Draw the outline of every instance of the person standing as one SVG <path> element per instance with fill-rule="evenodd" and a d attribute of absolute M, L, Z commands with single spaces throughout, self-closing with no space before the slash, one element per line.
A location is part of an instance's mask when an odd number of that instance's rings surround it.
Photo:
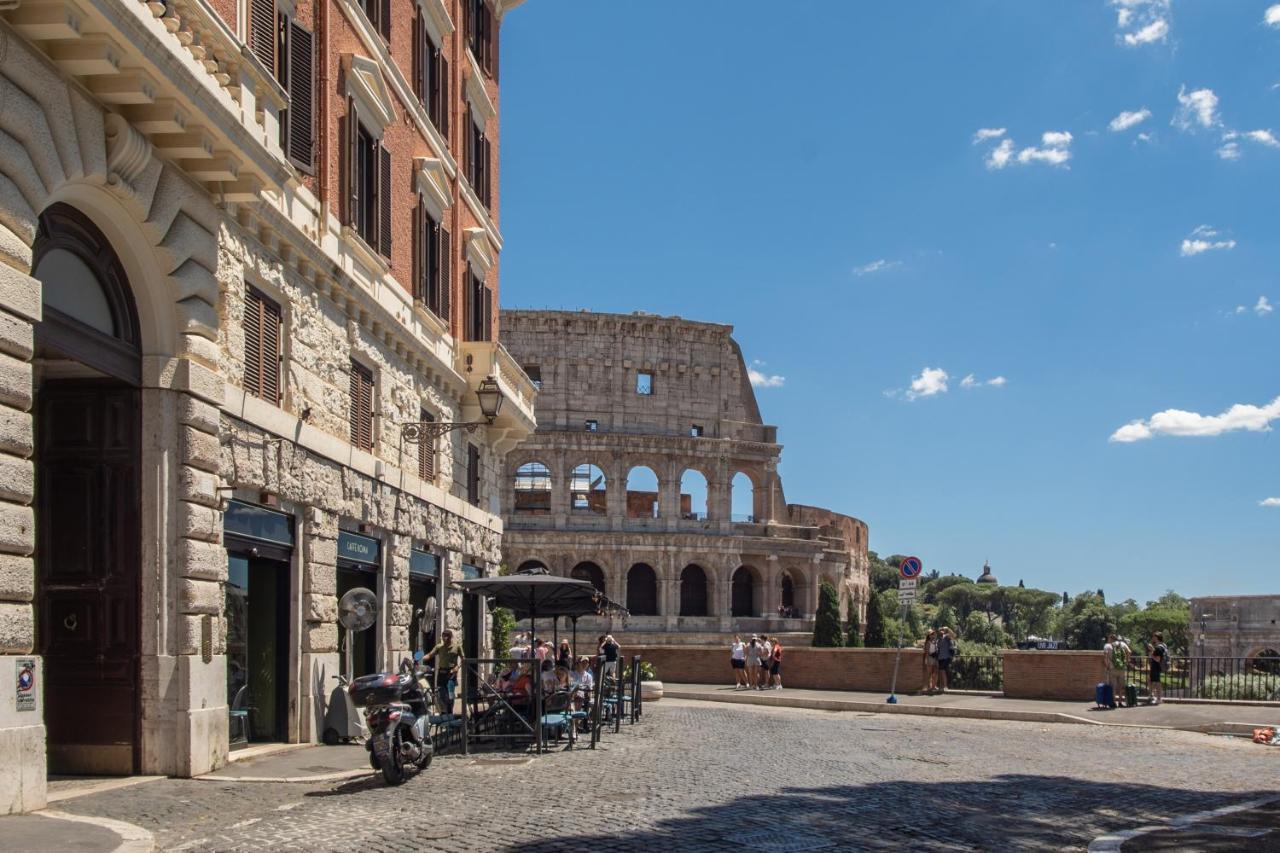
<path fill-rule="evenodd" d="M 772 644 L 767 635 L 760 638 L 762 647 L 760 658 L 760 668 L 758 680 L 753 686 L 762 690 L 768 686 L 770 674 L 770 668 L 772 657 Z"/>
<path fill-rule="evenodd" d="M 937 688 L 939 670 L 938 665 L 938 640 L 939 632 L 935 629 L 930 629 L 927 633 L 924 644 L 923 655 L 924 680 L 926 687 L 926 693 L 933 694 Z"/>
<path fill-rule="evenodd" d="M 944 626 L 939 631 L 939 636 L 937 640 L 938 650 L 937 658 L 938 680 L 938 689 L 945 694 L 948 688 L 948 675 L 951 662 L 955 654 L 955 646 L 950 627 Z"/>
<path fill-rule="evenodd" d="M 1163 641 L 1162 632 L 1152 632 L 1151 641 L 1148 645 L 1150 705 L 1159 705 L 1163 699 L 1163 692 L 1162 675 L 1169 670 L 1169 650 Z"/>
<path fill-rule="evenodd" d="M 781 675 L 781 669 L 783 654 L 783 648 L 779 638 L 774 636 L 770 660 L 770 666 L 769 670 L 772 689 L 777 690 L 782 690 Z"/>
<path fill-rule="evenodd" d="M 444 714 L 452 714 L 459 667 L 462 662 L 462 649 L 460 643 L 455 641 L 451 630 L 446 629 L 441 634 L 441 639 L 423 658 L 423 664 L 435 661 L 434 675 L 437 698 Z"/>
<path fill-rule="evenodd" d="M 758 637 L 753 635 L 745 651 L 745 662 L 746 684 L 747 689 L 753 689 L 758 685 L 759 671 L 761 656 L 761 650 Z"/>
<path fill-rule="evenodd" d="M 731 666 L 735 681 L 734 689 L 738 690 L 747 687 L 746 678 L 746 647 L 740 636 L 735 635 L 731 648 Z"/>
<path fill-rule="evenodd" d="M 574 660 L 570 644 L 568 639 L 562 639 L 559 644 L 556 665 L 564 667 L 568 670 L 572 670 L 574 666 Z"/>
<path fill-rule="evenodd" d="M 1124 696 L 1124 690 L 1127 679 L 1127 672 L 1131 659 L 1131 650 L 1125 642 L 1112 633 L 1108 635 L 1107 642 L 1103 648 L 1104 664 L 1108 681 L 1113 689 L 1114 696 L 1118 699 Z"/>
<path fill-rule="evenodd" d="M 603 671 L 603 675 L 607 676 L 616 674 L 618 667 L 618 662 L 620 655 L 620 647 L 612 635 L 610 634 L 605 636 L 599 650 L 604 662 Z"/>

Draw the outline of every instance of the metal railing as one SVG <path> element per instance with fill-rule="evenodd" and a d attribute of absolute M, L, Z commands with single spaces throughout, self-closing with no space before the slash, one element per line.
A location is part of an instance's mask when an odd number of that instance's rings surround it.
<path fill-rule="evenodd" d="M 1169 668 L 1162 673 L 1160 681 L 1165 698 L 1222 700 L 1229 701 L 1280 701 L 1280 658 L 1250 658 L 1171 656 Z M 1137 686 L 1139 696 L 1150 696 L 1150 668 L 1148 659 L 1142 655 L 1135 655 L 1126 671 L 1126 682 Z"/>
<path fill-rule="evenodd" d="M 1003 688 L 1003 662 L 1001 656 L 973 655 L 960 655 L 953 658 L 950 664 L 947 679 L 947 689 L 1001 692 Z"/>

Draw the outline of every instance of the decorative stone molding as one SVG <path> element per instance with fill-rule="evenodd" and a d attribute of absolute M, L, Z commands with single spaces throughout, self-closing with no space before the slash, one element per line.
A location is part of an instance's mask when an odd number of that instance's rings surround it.
<path fill-rule="evenodd" d="M 431 214 L 438 220 L 442 219 L 446 210 L 451 206 L 453 200 L 450 189 L 451 183 L 445 165 L 440 159 L 422 157 L 415 159 L 415 177 L 416 189 L 422 196 Z"/>
<path fill-rule="evenodd" d="M 151 160 L 151 146 L 148 140 L 119 114 L 107 113 L 104 123 L 107 154 L 107 184 L 112 187 L 130 196 L 136 196 L 138 192 L 136 183 L 146 169 Z"/>
<path fill-rule="evenodd" d="M 473 55 L 468 49 L 467 53 L 468 63 L 468 72 L 466 76 L 465 87 L 466 97 L 471 106 L 474 119 L 478 122 L 481 129 L 485 128 L 488 122 L 496 117 L 497 111 L 485 88 L 485 77 Z"/>
<path fill-rule="evenodd" d="M 494 251 L 485 229 L 472 227 L 464 230 L 464 238 L 466 245 L 466 257 L 482 276 L 486 275 L 492 267 L 494 262 Z"/>
<path fill-rule="evenodd" d="M 361 116 L 368 124 L 368 129 L 381 136 L 385 130 L 397 117 L 391 93 L 377 63 L 366 57 L 350 54 L 343 54 L 342 61 L 347 94 L 354 98 Z"/>
<path fill-rule="evenodd" d="M 443 45 L 447 36 L 451 35 L 455 28 L 442 0 L 418 0 L 417 4 L 424 14 L 424 20 L 429 34 L 434 40 L 437 45 Z"/>

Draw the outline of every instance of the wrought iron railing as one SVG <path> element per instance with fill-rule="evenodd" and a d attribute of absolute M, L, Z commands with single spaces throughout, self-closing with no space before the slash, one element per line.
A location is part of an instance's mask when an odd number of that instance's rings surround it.
<path fill-rule="evenodd" d="M 947 678 L 947 689 L 987 691 L 998 692 L 1003 689 L 1003 664 L 1001 656 L 989 655 L 961 655 L 952 659 Z"/>
<path fill-rule="evenodd" d="M 1160 680 L 1164 698 L 1223 700 L 1230 701 L 1280 701 L 1280 658 L 1264 657 L 1249 658 L 1172 656 L 1168 669 L 1162 672 Z M 1126 682 L 1137 686 L 1139 696 L 1150 697 L 1150 662 L 1145 656 L 1135 655 L 1126 673 Z"/>

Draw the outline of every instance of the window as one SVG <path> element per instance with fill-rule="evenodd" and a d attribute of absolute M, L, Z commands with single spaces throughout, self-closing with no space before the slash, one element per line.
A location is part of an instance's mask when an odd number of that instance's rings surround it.
<path fill-rule="evenodd" d="M 529 365 L 522 368 L 536 389 L 540 391 L 542 388 L 542 379 L 539 365 Z"/>
<path fill-rule="evenodd" d="M 492 289 L 486 286 L 484 280 L 476 275 L 469 264 L 467 270 L 467 295 L 464 335 L 464 341 L 487 341 L 492 339 L 493 295 Z"/>
<path fill-rule="evenodd" d="M 480 67 L 491 77 L 497 79 L 498 51 L 497 33 L 492 14 L 484 0 L 464 0 L 465 27 L 467 44 Z"/>
<path fill-rule="evenodd" d="M 420 197 L 415 213 L 414 280 L 414 298 L 421 302 L 434 314 L 444 320 L 449 321 L 451 296 L 451 259 L 452 255 L 451 238 L 449 231 L 437 222 Z"/>
<path fill-rule="evenodd" d="M 280 307 L 252 285 L 246 285 L 246 296 L 243 321 L 244 342 L 244 390 L 275 405 L 280 403 L 280 381 L 282 314 Z"/>
<path fill-rule="evenodd" d="M 491 148 L 483 128 L 477 125 L 468 104 L 463 130 L 464 140 L 464 160 L 468 181 L 481 202 L 486 208 L 491 207 L 490 176 Z"/>
<path fill-rule="evenodd" d="M 357 448 L 371 452 L 373 448 L 373 413 L 374 379 L 372 371 L 355 360 L 350 361 L 349 419 L 350 425 L 350 442 Z"/>
<path fill-rule="evenodd" d="M 654 378 L 652 373 L 646 372 L 638 372 L 636 382 L 636 394 L 643 396 L 651 396 L 654 392 Z"/>
<path fill-rule="evenodd" d="M 480 502 L 480 451 L 476 445 L 468 443 L 467 448 L 467 499 L 469 503 L 479 506 Z"/>
<path fill-rule="evenodd" d="M 691 437 L 702 437 L 704 434 L 704 427 L 699 424 L 692 424 L 690 433 Z"/>
<path fill-rule="evenodd" d="M 361 5 L 367 17 L 385 41 L 390 42 L 391 16 L 391 5 L 390 0 L 361 0 Z"/>
<path fill-rule="evenodd" d="M 343 183 L 346 202 L 343 208 L 343 222 L 357 232 L 369 247 L 389 258 L 391 254 L 391 166 L 390 154 L 359 120 L 353 100 L 349 96 L 347 114 L 342 120 L 345 155 L 343 162 Z"/>
<path fill-rule="evenodd" d="M 514 483 L 514 510 L 518 512 L 539 513 L 549 513 L 551 506 L 551 472 L 545 464 L 538 462 L 529 462 L 520 466 L 516 471 Z"/>
<path fill-rule="evenodd" d="M 594 419 L 589 419 L 585 421 L 585 431 L 592 432 L 597 432 L 599 427 L 598 420 Z"/>
<path fill-rule="evenodd" d="M 421 480 L 432 482 L 435 478 L 435 459 L 436 455 L 435 438 L 428 436 L 422 436 L 419 441 L 418 448 L 418 475 Z M 435 418 L 425 409 L 420 409 L 420 421 L 424 423 L 434 422 Z"/>
<path fill-rule="evenodd" d="M 313 88 L 313 33 L 300 25 L 289 15 L 279 10 L 275 0 L 251 0 L 248 16 L 249 46 L 254 55 L 284 88 L 289 98 L 288 106 L 280 118 L 280 146 L 294 165 L 310 174 L 313 168 Z"/>
<path fill-rule="evenodd" d="M 418 10 L 415 22 L 413 65 L 413 81 L 415 93 L 439 132 L 447 139 L 448 135 L 448 98 L 449 64 L 441 48 L 434 43 L 427 29 L 425 18 L 426 12 L 416 3 Z"/>

